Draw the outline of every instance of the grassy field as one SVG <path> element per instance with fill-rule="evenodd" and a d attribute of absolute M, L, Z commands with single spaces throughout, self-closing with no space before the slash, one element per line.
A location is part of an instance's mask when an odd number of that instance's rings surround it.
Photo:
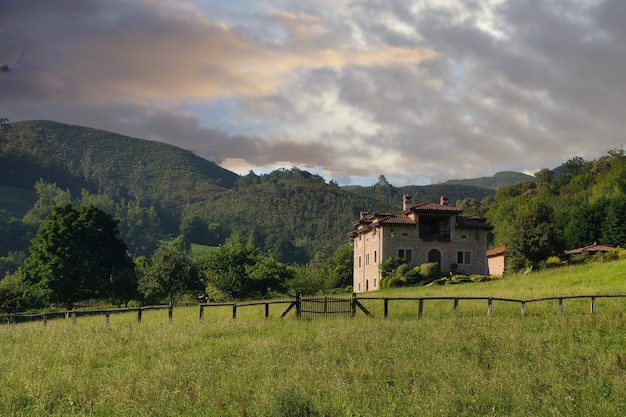
<path fill-rule="evenodd" d="M 484 302 L 461 304 L 458 318 L 452 318 L 451 302 L 426 304 L 423 320 L 416 320 L 416 301 L 390 303 L 390 319 L 382 320 L 380 300 L 366 301 L 375 314 L 373 319 L 359 313 L 355 319 L 296 321 L 292 314 L 283 320 L 277 317 L 285 308 L 272 306 L 270 320 L 264 321 L 262 307 L 241 308 L 236 321 L 231 320 L 229 308 L 207 310 L 201 323 L 197 307 L 175 308 L 173 324 L 169 324 L 166 310 L 144 312 L 141 325 L 136 322 L 136 313 L 112 314 L 108 328 L 102 316 L 79 317 L 75 327 L 66 319 L 49 320 L 46 328 L 39 322 L 0 327 L 0 415 L 29 416 L 365 416 L 597 416 L 621 416 L 626 414 L 626 300 L 599 300 L 595 315 L 590 314 L 587 301 L 570 300 L 559 318 L 554 302 L 542 302 L 530 307 L 528 317 L 520 318 L 519 307 L 494 304 L 494 316 L 488 319 Z M 626 293 L 626 261 L 589 266 L 571 267 L 504 279 L 496 282 L 390 290 L 368 295 L 392 297 L 462 296 L 491 296 L 523 299 L 576 294 Z"/>

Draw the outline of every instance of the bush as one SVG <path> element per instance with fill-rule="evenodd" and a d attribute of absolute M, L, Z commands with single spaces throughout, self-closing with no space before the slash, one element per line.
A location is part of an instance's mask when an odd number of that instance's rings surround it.
<path fill-rule="evenodd" d="M 450 278 L 446 280 L 446 284 L 456 284 L 472 282 L 472 281 L 469 276 L 460 274 L 459 275 L 455 275 Z"/>
<path fill-rule="evenodd" d="M 438 263 L 434 262 L 435 263 L 425 263 L 419 266 L 419 272 L 422 277 L 425 281 L 432 281 L 440 277 L 440 269 Z"/>
<path fill-rule="evenodd" d="M 603 262 L 607 262 L 614 261 L 619 259 L 619 249 L 616 249 L 605 253 L 601 255 L 601 257 L 600 261 Z"/>
<path fill-rule="evenodd" d="M 414 285 L 419 283 L 422 279 L 422 277 L 420 273 L 420 267 L 418 266 L 413 268 L 404 274 L 406 280 L 409 285 Z"/>
<path fill-rule="evenodd" d="M 383 261 L 379 266 L 382 277 L 388 276 L 392 274 L 397 270 L 400 265 L 407 264 L 408 267 L 407 261 L 405 258 L 395 257 L 390 257 Z"/>
<path fill-rule="evenodd" d="M 552 256 L 548 258 L 546 262 L 546 268 L 551 268 L 558 267 L 563 265 L 563 263 L 559 257 L 557 256 Z"/>

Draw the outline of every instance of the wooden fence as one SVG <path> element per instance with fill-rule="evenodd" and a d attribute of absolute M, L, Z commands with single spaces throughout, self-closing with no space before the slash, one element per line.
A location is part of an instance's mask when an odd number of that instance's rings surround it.
<path fill-rule="evenodd" d="M 281 313 L 280 318 L 286 317 L 293 309 L 297 319 L 312 319 L 318 317 L 355 317 L 357 310 L 361 310 L 366 316 L 375 317 L 361 302 L 383 301 L 383 316 L 386 320 L 389 316 L 390 304 L 397 301 L 412 301 L 417 303 L 417 319 L 421 319 L 424 315 L 424 303 L 435 301 L 452 301 L 452 316 L 457 318 L 459 307 L 461 301 L 481 301 L 486 302 L 486 316 L 493 317 L 493 301 L 519 304 L 521 317 L 525 317 L 527 304 L 551 301 L 558 301 L 558 315 L 562 317 L 564 310 L 564 301 L 575 299 L 589 299 L 589 310 L 592 315 L 596 312 L 596 300 L 603 298 L 626 298 L 626 294 L 615 294 L 581 295 L 548 297 L 524 300 L 494 297 L 359 297 L 353 293 L 351 298 L 333 298 L 329 297 L 303 298 L 298 295 L 292 300 L 284 300 L 220 303 L 203 303 L 199 305 L 199 321 L 204 320 L 206 309 L 221 307 L 230 307 L 232 311 L 232 320 L 236 319 L 238 309 L 264 305 L 264 319 L 270 319 L 270 305 L 288 305 L 286 309 Z M 62 317 L 72 320 L 72 324 L 76 326 L 77 316 L 105 315 L 105 325 L 108 326 L 111 314 L 133 312 L 137 314 L 137 324 L 142 322 L 142 313 L 147 310 L 167 310 L 169 323 L 173 322 L 173 305 L 143 306 L 142 307 L 88 310 L 52 311 L 34 314 L 13 314 L 5 315 L 2 321 L 7 324 L 14 325 L 19 322 L 40 320 L 45 328 L 49 318 Z"/>
<path fill-rule="evenodd" d="M 546 297 L 526 300 L 494 297 L 372 297 L 362 298 L 359 300 L 376 300 L 383 301 L 383 314 L 384 318 L 388 318 L 390 301 L 416 301 L 418 305 L 417 308 L 417 318 L 421 319 L 423 315 L 424 305 L 425 301 L 452 301 L 452 309 L 453 317 L 457 317 L 460 301 L 464 300 L 483 301 L 487 301 L 486 310 L 488 318 L 493 316 L 493 302 L 498 301 L 519 304 L 521 317 L 526 317 L 526 308 L 528 304 L 549 301 L 558 301 L 558 315 L 562 317 L 564 300 L 579 299 L 588 299 L 590 303 L 590 311 L 593 315 L 596 311 L 596 300 L 602 298 L 626 298 L 626 294 L 601 294 L 597 295 L 578 295 L 566 296 Z"/>

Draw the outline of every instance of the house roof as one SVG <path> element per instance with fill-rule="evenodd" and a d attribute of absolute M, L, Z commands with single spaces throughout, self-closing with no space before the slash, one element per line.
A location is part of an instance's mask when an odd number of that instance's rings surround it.
<path fill-rule="evenodd" d="M 486 219 L 484 218 L 473 216 L 456 216 L 456 223 L 457 227 L 462 228 L 492 230 L 494 227 L 486 223 Z"/>
<path fill-rule="evenodd" d="M 419 213 L 422 212 L 435 212 L 445 214 L 458 214 L 462 213 L 463 209 L 448 205 L 449 204 L 428 203 L 424 203 L 418 205 L 412 206 L 407 209 L 402 213 L 415 212 Z"/>
<path fill-rule="evenodd" d="M 565 251 L 566 256 L 567 255 L 578 254 L 585 252 L 589 252 L 593 253 L 600 252 L 608 252 L 616 249 L 615 247 L 600 245 L 599 245 L 595 243 L 594 244 L 584 247 Z"/>
<path fill-rule="evenodd" d="M 506 246 L 501 246 L 489 250 L 486 252 L 486 256 L 488 257 L 492 257 L 504 255 L 504 254 L 506 250 Z"/>
<path fill-rule="evenodd" d="M 353 238 L 360 233 L 365 232 L 379 225 L 416 225 L 415 216 L 410 215 L 413 213 L 419 215 L 435 215 L 445 217 L 449 217 L 456 216 L 456 227 L 466 229 L 473 229 L 490 230 L 494 228 L 487 224 L 485 218 L 470 216 L 458 216 L 464 210 L 447 204 L 426 203 L 408 207 L 403 212 L 377 212 L 373 213 L 361 212 L 360 218 L 352 224 L 354 230 L 347 235 Z"/>

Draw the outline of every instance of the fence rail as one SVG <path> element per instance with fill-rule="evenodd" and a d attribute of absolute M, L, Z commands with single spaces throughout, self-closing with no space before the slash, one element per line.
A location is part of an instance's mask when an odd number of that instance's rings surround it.
<path fill-rule="evenodd" d="M 351 298 L 332 298 L 328 297 L 302 298 L 299 294 L 292 300 L 282 300 L 218 303 L 200 303 L 199 308 L 199 317 L 200 321 L 204 320 L 205 310 L 217 307 L 230 307 L 232 311 L 232 320 L 236 319 L 238 309 L 254 306 L 264 306 L 264 319 L 270 319 L 270 305 L 288 305 L 279 317 L 283 318 L 295 309 L 295 315 L 297 319 L 312 319 L 316 317 L 355 317 L 357 310 L 361 310 L 366 316 L 375 317 L 362 302 L 383 301 L 383 316 L 386 320 L 389 316 L 390 303 L 397 301 L 417 301 L 417 319 L 422 319 L 424 315 L 424 306 L 427 301 L 452 301 L 452 314 L 456 319 L 461 301 L 482 301 L 486 302 L 487 317 L 493 317 L 493 301 L 519 304 L 521 317 L 525 317 L 527 304 L 549 301 L 558 301 L 558 315 L 562 317 L 564 310 L 564 301 L 575 299 L 589 299 L 589 310 L 592 315 L 596 312 L 596 300 L 604 298 L 626 298 L 626 294 L 605 294 L 558 296 L 529 299 L 517 299 L 497 297 L 473 297 L 469 296 L 449 297 L 360 297 L 353 293 Z M 61 316 L 72 320 L 72 324 L 76 326 L 77 316 L 104 315 L 108 327 L 111 314 L 120 313 L 137 312 L 137 323 L 141 323 L 143 312 L 147 310 L 167 310 L 169 323 L 173 323 L 173 313 L 174 307 L 170 305 L 156 305 L 139 307 L 60 311 L 53 311 L 31 314 L 11 314 L 3 316 L 2 322 L 12 325 L 26 321 L 41 320 L 45 328 L 49 319 Z"/>
<path fill-rule="evenodd" d="M 520 304 L 520 313 L 522 317 L 526 317 L 526 305 L 530 303 L 535 303 L 545 301 L 558 301 L 558 315 L 563 316 L 563 301 L 573 299 L 590 299 L 590 311 L 593 315 L 596 310 L 596 300 L 602 298 L 626 298 L 626 294 L 598 294 L 594 295 L 581 295 L 559 296 L 546 297 L 530 299 L 518 299 L 495 297 L 473 297 L 469 296 L 449 297 L 364 297 L 359 299 L 360 301 L 371 300 L 383 300 L 383 314 L 386 319 L 389 314 L 389 301 L 418 301 L 418 319 L 422 319 L 424 302 L 428 300 L 433 301 L 453 301 L 453 316 L 457 317 L 460 300 L 487 301 L 487 316 L 492 318 L 493 312 L 493 301 L 498 301 L 516 303 Z"/>

